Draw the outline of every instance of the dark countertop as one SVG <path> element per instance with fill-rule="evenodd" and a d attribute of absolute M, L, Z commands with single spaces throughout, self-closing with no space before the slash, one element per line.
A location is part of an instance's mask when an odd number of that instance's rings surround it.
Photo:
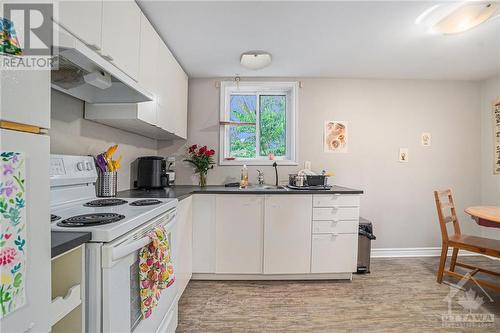
<path fill-rule="evenodd" d="M 75 248 L 87 242 L 91 239 L 91 232 L 65 232 L 51 231 L 51 257 L 53 258 L 57 256 Z"/>
<path fill-rule="evenodd" d="M 203 188 L 198 186 L 184 185 L 177 185 L 173 187 L 162 189 L 149 190 L 137 189 L 127 190 L 118 192 L 117 197 L 128 198 L 176 198 L 179 200 L 186 198 L 193 194 L 277 194 L 362 194 L 364 191 L 338 186 L 333 186 L 331 190 L 313 190 L 271 189 L 259 189 L 258 187 L 246 189 L 240 189 L 237 187 L 227 187 L 214 185 L 210 185 Z"/>

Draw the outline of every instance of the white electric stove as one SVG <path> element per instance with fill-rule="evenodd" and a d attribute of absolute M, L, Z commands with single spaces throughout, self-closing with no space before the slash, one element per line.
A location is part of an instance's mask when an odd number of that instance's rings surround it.
<path fill-rule="evenodd" d="M 177 325 L 177 283 L 162 291 L 158 305 L 148 319 L 142 319 L 140 309 L 140 291 L 138 271 L 138 251 L 150 243 L 149 233 L 159 226 L 163 227 L 167 232 L 175 270 L 175 260 L 177 256 L 176 237 L 176 215 L 177 199 L 125 198 L 97 198 L 95 194 L 96 169 L 93 158 L 88 156 L 51 155 L 50 175 L 51 193 L 51 229 L 64 232 L 84 231 L 92 234 L 90 243 L 86 244 L 86 332 L 174 332 Z"/>

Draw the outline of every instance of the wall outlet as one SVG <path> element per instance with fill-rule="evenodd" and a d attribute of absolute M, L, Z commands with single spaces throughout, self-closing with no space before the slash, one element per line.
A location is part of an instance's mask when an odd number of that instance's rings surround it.
<path fill-rule="evenodd" d="M 407 163 L 409 159 L 409 152 L 408 148 L 400 148 L 399 151 L 399 162 L 403 163 Z"/>
<path fill-rule="evenodd" d="M 175 163 L 176 159 L 175 156 L 171 156 L 167 157 L 167 163 L 169 163 L 170 164 L 171 162 L 171 167 L 175 167 Z"/>
<path fill-rule="evenodd" d="M 305 161 L 304 164 L 304 169 L 311 170 L 311 161 Z"/>

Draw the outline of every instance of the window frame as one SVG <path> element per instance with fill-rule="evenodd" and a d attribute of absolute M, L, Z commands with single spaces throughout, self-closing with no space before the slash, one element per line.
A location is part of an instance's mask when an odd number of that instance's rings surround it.
<path fill-rule="evenodd" d="M 229 155 L 230 146 L 229 137 L 230 125 L 226 125 L 220 124 L 219 143 L 219 165 L 272 165 L 274 161 L 269 159 L 265 156 L 260 157 L 260 96 L 277 95 L 286 95 L 286 141 L 287 145 L 286 156 L 276 157 L 275 158 L 279 165 L 298 165 L 298 90 L 299 82 L 251 81 L 222 81 L 220 85 L 220 108 L 219 121 L 228 121 L 230 118 L 230 95 L 256 95 L 256 154 L 257 158 L 237 158 L 234 160 L 226 160 Z"/>

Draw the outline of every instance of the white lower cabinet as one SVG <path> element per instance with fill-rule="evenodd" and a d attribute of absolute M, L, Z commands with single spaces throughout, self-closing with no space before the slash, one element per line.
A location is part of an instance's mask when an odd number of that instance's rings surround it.
<path fill-rule="evenodd" d="M 359 207 L 339 207 L 319 208 L 315 207 L 313 213 L 313 220 L 332 220 L 336 221 L 341 220 L 359 220 Z"/>
<path fill-rule="evenodd" d="M 312 239 L 312 250 L 311 273 L 331 273 L 352 272 L 356 271 L 357 255 L 357 234 L 313 234 Z"/>
<path fill-rule="evenodd" d="M 193 198 L 193 279 L 262 279 L 349 279 L 356 270 L 359 214 L 359 196 L 349 195 L 345 197 L 336 195 L 330 195 L 284 194 L 265 195 L 261 194 L 196 194 Z"/>
<path fill-rule="evenodd" d="M 192 250 L 193 246 L 192 239 L 192 196 L 179 201 L 177 208 L 177 238 L 174 244 L 175 248 L 174 255 L 174 259 L 177 283 L 178 283 L 178 298 L 180 298 L 191 278 L 193 265 L 192 260 Z"/>
<path fill-rule="evenodd" d="M 310 273 L 311 231 L 312 195 L 268 195 L 265 200 L 264 259 L 264 274 L 275 274 Z"/>
<path fill-rule="evenodd" d="M 193 273 L 200 273 L 204 274 L 209 273 L 215 273 L 215 249 L 216 241 L 215 237 L 216 225 L 216 214 L 215 210 L 216 204 L 216 199 L 215 195 L 203 194 L 194 194 L 193 199 Z"/>
<path fill-rule="evenodd" d="M 344 221 L 327 220 L 323 221 L 313 221 L 313 233 L 358 233 L 358 228 L 359 224 L 358 221 Z"/>
<path fill-rule="evenodd" d="M 262 242 L 263 228 L 263 204 L 264 196 L 254 195 L 216 195 L 216 260 L 216 273 L 231 274 L 255 274 L 262 273 L 262 252 L 263 246 Z"/>

